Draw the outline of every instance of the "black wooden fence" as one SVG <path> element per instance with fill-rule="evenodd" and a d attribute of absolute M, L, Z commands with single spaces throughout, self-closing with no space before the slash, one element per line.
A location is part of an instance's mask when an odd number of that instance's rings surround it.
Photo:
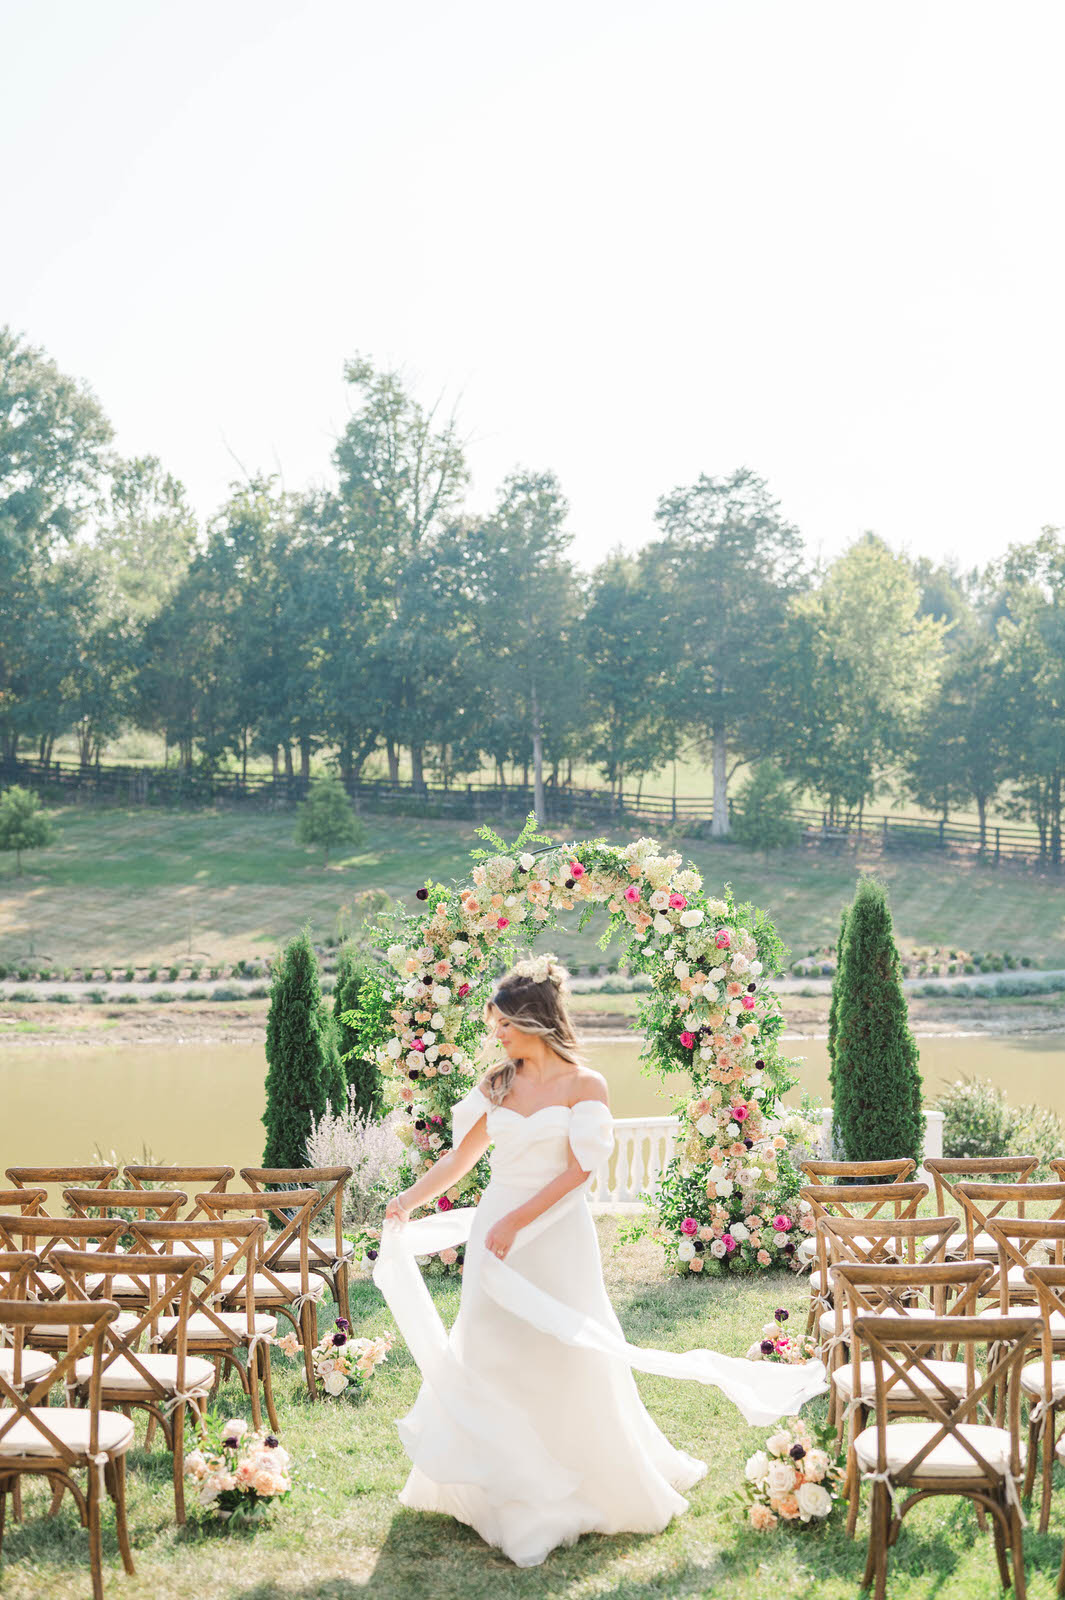
<path fill-rule="evenodd" d="M 289 809 L 305 797 L 309 781 L 297 776 L 276 776 L 179 768 L 47 761 L 0 761 L 0 787 L 17 782 L 34 789 L 51 803 L 92 803 L 172 807 L 220 803 L 244 803 L 271 809 Z M 876 842 L 885 850 L 937 850 L 977 854 L 990 861 L 1005 859 L 1046 862 L 1049 854 L 1036 829 L 1000 825 L 988 826 L 983 843 L 975 823 L 871 813 L 839 823 L 817 809 L 798 807 L 793 812 L 805 842 L 842 850 L 861 842 Z M 386 814 L 463 819 L 522 820 L 533 808 L 532 785 L 427 780 L 421 786 L 381 778 L 346 785 L 357 810 Z M 690 836 L 709 837 L 712 811 L 711 797 L 643 795 L 638 789 L 615 792 L 546 783 L 544 822 L 601 827 L 631 823 L 683 828 Z"/>

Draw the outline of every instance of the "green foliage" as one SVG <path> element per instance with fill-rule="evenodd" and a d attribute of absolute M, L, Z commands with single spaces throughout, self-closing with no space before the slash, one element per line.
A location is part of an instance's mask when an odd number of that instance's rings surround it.
<path fill-rule="evenodd" d="M 312 1120 L 320 1118 L 329 1106 L 343 1106 L 346 1090 L 330 1017 L 321 997 L 317 961 L 306 929 L 291 941 L 274 965 L 266 1030 L 266 1108 L 262 1118 L 267 1134 L 262 1164 L 275 1167 L 295 1167 L 305 1164 L 305 1147 Z"/>
<path fill-rule="evenodd" d="M 369 959 L 365 953 L 350 943 L 345 943 L 338 956 L 334 988 L 333 1015 L 338 1031 L 338 1045 L 347 1084 L 355 1091 L 354 1103 L 360 1115 L 379 1118 L 382 1110 L 382 1089 L 379 1071 L 369 1052 L 360 1052 L 358 1028 L 348 1021 L 358 1013 L 363 985 L 370 983 L 372 975 Z"/>
<path fill-rule="evenodd" d="M 847 917 L 847 909 L 844 905 L 840 913 L 840 926 L 836 949 L 836 961 L 833 976 L 828 1021 L 827 1044 L 827 1052 L 829 1060 L 829 1076 L 830 1088 L 834 1105 L 836 1100 L 836 1085 L 835 1068 L 839 1002 L 841 988 Z"/>
<path fill-rule="evenodd" d="M 935 1106 L 944 1113 L 943 1140 L 944 1156 L 957 1158 L 1035 1155 L 1040 1159 L 1035 1175 L 1037 1181 L 1046 1181 L 1050 1176 L 1049 1162 L 1065 1153 L 1065 1132 L 1057 1116 L 1047 1108 L 1033 1104 L 1010 1106 L 1006 1090 L 988 1079 L 966 1076 L 952 1084 L 939 1096 Z"/>
<path fill-rule="evenodd" d="M 356 846 L 365 844 L 366 827 L 355 814 L 343 784 L 335 776 L 322 776 L 315 779 L 304 802 L 300 806 L 295 836 L 299 843 L 321 847 L 324 852 L 323 861 L 327 863 L 330 850 L 345 844 Z"/>
<path fill-rule="evenodd" d="M 24 850 L 44 848 L 55 840 L 56 832 L 53 824 L 42 808 L 39 796 L 18 784 L 9 786 L 0 797 L 0 851 L 7 852 L 14 851 L 16 855 L 16 873 L 21 874 L 21 855 Z"/>
<path fill-rule="evenodd" d="M 880 1160 L 907 1156 L 919 1161 L 923 1152 L 924 1118 L 921 1102 L 922 1085 L 916 1041 L 910 1029 L 885 888 L 871 878 L 860 879 L 853 904 L 847 913 L 836 1014 L 835 1054 L 833 1064 L 834 1132 L 849 1160 Z"/>
<path fill-rule="evenodd" d="M 767 759 L 758 762 L 736 795 L 730 831 L 736 842 L 751 849 L 764 851 L 767 856 L 774 849 L 793 846 L 798 842 L 800 830 L 792 815 L 794 802 L 793 787 L 775 763 Z"/>

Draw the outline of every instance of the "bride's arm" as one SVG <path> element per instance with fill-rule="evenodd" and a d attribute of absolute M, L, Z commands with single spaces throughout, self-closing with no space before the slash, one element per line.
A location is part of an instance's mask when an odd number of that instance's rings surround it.
<path fill-rule="evenodd" d="M 437 1161 L 412 1185 L 390 1201 L 385 1215 L 389 1217 L 398 1215 L 396 1208 L 407 1213 L 435 1199 L 463 1178 L 482 1156 L 490 1143 L 486 1116 L 482 1115 L 467 1133 L 460 1143 Z"/>

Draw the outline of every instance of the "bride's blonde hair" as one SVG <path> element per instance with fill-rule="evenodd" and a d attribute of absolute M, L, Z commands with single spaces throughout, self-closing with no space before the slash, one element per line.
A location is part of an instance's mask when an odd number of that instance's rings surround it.
<path fill-rule="evenodd" d="M 493 996 L 486 1006 L 486 1020 L 493 1010 L 524 1032 L 542 1037 L 551 1050 L 562 1059 L 576 1066 L 582 1064 L 575 1033 L 566 1005 L 565 994 L 569 972 L 553 954 L 545 954 L 519 963 L 500 979 Z M 510 1091 L 519 1062 L 509 1059 L 487 1075 L 487 1098 L 499 1105 Z"/>

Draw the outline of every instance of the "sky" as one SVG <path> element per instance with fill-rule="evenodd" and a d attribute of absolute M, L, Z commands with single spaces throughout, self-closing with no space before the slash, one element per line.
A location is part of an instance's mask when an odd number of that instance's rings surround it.
<path fill-rule="evenodd" d="M 401 373 L 421 400 L 456 412 L 472 470 L 470 508 L 488 511 L 505 474 L 519 467 L 555 470 L 569 501 L 574 554 L 584 565 L 653 537 L 656 501 L 674 486 L 748 466 L 762 476 L 815 555 L 828 559 L 869 528 L 908 553 L 982 564 L 1065 517 L 1062 142 L 1060 98 L 1065 12 L 1058 0 L 862 0 L 541 0 L 523 6 L 492 0 L 55 0 L 0 0 L 0 137 L 8 154 L 0 245 L 0 318 L 93 388 L 125 454 L 156 454 L 183 482 L 204 519 L 247 473 L 276 472 L 289 490 L 331 482 L 331 450 L 351 411 L 343 362 L 357 352 Z"/>

